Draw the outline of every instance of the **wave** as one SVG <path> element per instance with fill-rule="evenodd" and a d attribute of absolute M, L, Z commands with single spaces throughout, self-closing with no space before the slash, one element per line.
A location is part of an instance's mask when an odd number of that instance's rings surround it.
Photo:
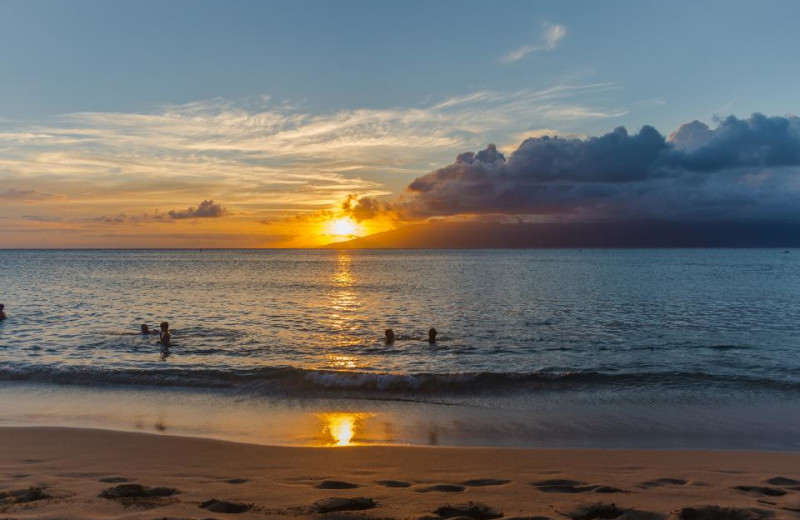
<path fill-rule="evenodd" d="M 181 387 L 230 390 L 264 394 L 275 393 L 301 396 L 311 394 L 337 392 L 362 395 L 407 394 L 450 395 L 467 394 L 501 394 L 536 391 L 632 389 L 649 386 L 683 388 L 690 386 L 705 388 L 736 386 L 742 388 L 794 391 L 800 390 L 800 379 L 777 379 L 755 376 L 669 371 L 656 372 L 616 373 L 591 371 L 507 373 L 503 372 L 431 373 L 407 374 L 307 369 L 285 366 L 225 370 L 205 369 L 122 369 L 86 367 L 26 366 L 0 367 L 0 381 L 24 381 L 82 385 L 121 385 L 163 387 Z"/>

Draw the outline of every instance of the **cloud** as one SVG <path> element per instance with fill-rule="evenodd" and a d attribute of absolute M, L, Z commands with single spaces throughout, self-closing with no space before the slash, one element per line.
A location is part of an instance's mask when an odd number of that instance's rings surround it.
<path fill-rule="evenodd" d="M 566 36 L 567 30 L 565 26 L 559 24 L 549 25 L 546 31 L 544 37 L 546 42 L 546 46 L 547 50 L 554 50 L 560 40 Z"/>
<path fill-rule="evenodd" d="M 62 218 L 57 216 L 35 215 L 22 215 L 22 219 L 35 222 L 61 222 Z"/>
<path fill-rule="evenodd" d="M 769 117 L 759 114 L 755 114 L 746 120 L 729 117 L 721 121 L 718 128 L 713 131 L 696 121 L 682 127 L 671 137 L 671 142 L 681 149 L 673 156 L 673 163 L 693 170 L 706 171 L 714 171 L 733 168 L 794 166 L 800 164 L 800 117 Z"/>
<path fill-rule="evenodd" d="M 755 114 L 746 119 L 730 117 L 720 121 L 714 130 L 696 121 L 681 127 L 667 140 L 650 125 L 631 135 L 623 126 L 602 136 L 583 139 L 541 136 L 527 139 L 507 158 L 493 144 L 477 153 L 467 152 L 460 154 L 453 163 L 414 180 L 407 188 L 407 196 L 391 205 L 391 210 L 406 220 L 462 215 L 518 215 L 537 218 L 582 221 L 624 220 L 643 218 L 680 219 L 786 220 L 800 223 L 800 117 L 771 117 Z M 358 200 L 358 207 L 373 207 L 368 201 Z"/>
<path fill-rule="evenodd" d="M 29 202 L 64 200 L 47 211 L 64 219 L 62 223 L 98 237 L 97 247 L 108 243 L 98 232 L 102 227 L 140 225 L 154 235 L 167 230 L 156 223 L 192 222 L 192 218 L 179 219 L 201 200 L 225 201 L 231 217 L 218 220 L 206 219 L 206 228 L 255 224 L 263 220 L 279 222 L 297 236 L 309 231 L 307 242 L 298 237 L 293 245 L 316 245 L 315 224 L 304 227 L 287 219 L 295 215 L 315 215 L 324 210 L 338 210 L 342 200 L 355 193 L 368 199 L 385 196 L 408 180 L 429 173 L 433 165 L 444 164 L 458 149 L 476 149 L 491 136 L 507 144 L 517 135 L 535 128 L 569 128 L 586 122 L 617 118 L 627 112 L 626 106 L 603 106 L 597 99 L 619 86 L 608 83 L 574 84 L 556 84 L 547 88 L 510 91 L 479 90 L 411 106 L 312 112 L 300 106 L 270 104 L 268 100 L 254 104 L 217 99 L 157 108 L 144 113 L 118 112 L 85 112 L 52 117 L 39 123 L 0 121 L 0 201 L 25 199 Z M 20 219 L 20 204 L 0 204 L 0 218 Z M 355 200 L 353 210 L 360 217 L 382 207 L 369 208 Z M 42 222 L 24 221 L 24 226 L 45 226 Z M 175 220 L 165 210 L 174 209 Z"/>
<path fill-rule="evenodd" d="M 152 214 L 146 212 L 139 214 L 129 214 L 122 212 L 116 215 L 110 216 L 104 216 L 94 217 L 88 220 L 95 223 L 106 224 L 138 224 L 154 222 L 165 223 L 171 222 L 170 220 L 165 214 L 156 212 Z"/>
<path fill-rule="evenodd" d="M 541 51 L 551 51 L 555 49 L 560 41 L 567 35 L 567 29 L 564 25 L 558 24 L 545 24 L 543 33 L 541 35 L 537 44 L 533 44 L 525 45 L 513 50 L 501 57 L 501 61 L 505 63 L 511 63 L 520 60 L 532 52 Z"/>
<path fill-rule="evenodd" d="M 349 195 L 342 205 L 342 209 L 344 213 L 352 218 L 357 222 L 361 222 L 365 220 L 371 220 L 383 215 L 392 215 L 391 205 L 375 198 L 367 197 L 359 197 L 356 195 Z"/>
<path fill-rule="evenodd" d="M 552 126 L 565 122 L 611 118 L 625 114 L 627 109 L 584 104 L 577 99 L 617 87 L 608 83 L 580 85 L 557 85 L 544 89 L 507 92 L 481 91 L 453 97 L 418 107 L 344 110 L 315 114 L 282 105 L 250 107 L 219 99 L 167 107 L 150 113 L 93 112 L 63 115 L 47 125 L 0 128 L 0 170 L 5 182 L 39 182 L 75 201 L 110 200 L 108 210 L 118 211 L 121 202 L 130 213 L 148 210 L 147 206 L 130 207 L 133 200 L 173 204 L 189 203 L 199 192 L 227 200 L 230 205 L 247 204 L 268 211 L 276 207 L 310 210 L 333 206 L 350 193 L 377 195 L 387 192 L 369 176 L 378 171 L 390 174 L 420 175 L 455 149 L 478 146 L 488 134 L 524 132 L 532 120 Z"/>
<path fill-rule="evenodd" d="M 176 220 L 182 220 L 204 218 L 218 218 L 228 214 L 226 208 L 212 200 L 205 200 L 196 207 L 192 207 L 182 210 L 171 210 L 165 213 L 159 211 L 130 214 L 125 212 L 121 212 L 115 215 L 94 217 L 88 220 L 96 223 L 109 224 L 131 224 L 154 223 L 170 223 Z"/>
<path fill-rule="evenodd" d="M 170 218 L 175 219 L 217 218 L 219 218 L 226 214 L 226 209 L 212 200 L 205 200 L 197 207 L 190 207 L 184 210 L 171 210 L 167 213 Z"/>
<path fill-rule="evenodd" d="M 35 190 L 21 190 L 13 188 L 9 188 L 4 192 L 0 192 L 0 199 L 25 202 L 37 202 L 58 199 L 63 199 L 63 196 L 42 193 Z"/>

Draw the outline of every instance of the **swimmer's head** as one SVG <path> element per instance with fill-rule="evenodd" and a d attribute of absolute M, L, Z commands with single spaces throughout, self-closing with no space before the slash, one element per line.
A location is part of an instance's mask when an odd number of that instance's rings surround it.
<path fill-rule="evenodd" d="M 386 339 L 387 343 L 392 343 L 395 339 L 395 334 L 393 330 L 391 329 L 386 329 L 385 332 Z"/>
<path fill-rule="evenodd" d="M 434 343 L 436 340 L 437 332 L 435 328 L 430 328 L 428 334 L 428 338 L 429 342 Z"/>
<path fill-rule="evenodd" d="M 0 304 L 0 311 L 4 310 L 4 304 Z"/>
<path fill-rule="evenodd" d="M 166 331 L 169 329 L 169 325 L 167 321 L 160 323 L 160 327 L 161 331 Z"/>
<path fill-rule="evenodd" d="M 144 334 L 149 334 L 150 330 L 148 325 L 144 324 L 142 324 L 141 327 L 141 333 Z"/>

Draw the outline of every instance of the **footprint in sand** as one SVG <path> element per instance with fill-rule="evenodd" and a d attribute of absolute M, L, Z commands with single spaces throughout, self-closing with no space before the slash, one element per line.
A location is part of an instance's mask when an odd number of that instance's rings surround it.
<path fill-rule="evenodd" d="M 469 487 L 479 487 L 498 486 L 508 484 L 512 481 L 511 480 L 497 479 L 485 478 L 483 479 L 473 479 L 462 482 L 461 485 Z"/>
<path fill-rule="evenodd" d="M 101 498 L 110 499 L 145 498 L 159 498 L 172 496 L 178 493 L 177 489 L 164 487 L 148 487 L 137 484 L 123 484 L 116 486 L 103 490 L 99 495 Z"/>
<path fill-rule="evenodd" d="M 433 492 L 456 493 L 463 492 L 467 489 L 462 485 L 448 484 L 439 484 L 415 489 L 416 492 L 421 493 Z"/>
<path fill-rule="evenodd" d="M 793 486 L 800 485 L 800 481 L 785 477 L 778 476 L 765 480 L 765 483 L 776 486 Z"/>
<path fill-rule="evenodd" d="M 313 512 L 322 513 L 349 511 L 357 511 L 375 508 L 377 505 L 373 499 L 364 497 L 350 498 L 331 497 L 317 501 L 310 507 Z"/>
<path fill-rule="evenodd" d="M 671 478 L 666 477 L 642 482 L 638 484 L 638 487 L 643 488 L 650 488 L 666 486 L 684 486 L 689 483 L 683 479 Z"/>
<path fill-rule="evenodd" d="M 575 520 L 610 520 L 614 519 L 621 520 L 665 520 L 665 515 L 656 512 L 641 510 L 630 508 L 620 508 L 614 504 L 598 503 L 586 505 L 580 505 L 565 513 L 558 513 Z"/>
<path fill-rule="evenodd" d="M 607 520 L 619 518 L 627 511 L 618 507 L 614 504 L 610 504 L 596 503 L 598 504 L 583 505 L 579 506 L 572 510 L 561 514 L 575 520 L 595 520 L 600 519 Z"/>
<path fill-rule="evenodd" d="M 562 479 L 549 479 L 531 483 L 532 486 L 536 487 L 539 491 L 547 493 L 585 493 L 589 492 L 600 493 L 626 493 L 623 490 L 609 486 L 591 484 L 581 481 Z"/>
<path fill-rule="evenodd" d="M 800 481 L 793 479 L 779 476 L 766 480 L 765 483 L 770 484 L 774 486 L 779 486 L 792 491 L 800 491 Z"/>
<path fill-rule="evenodd" d="M 50 497 L 43 492 L 42 488 L 34 487 L 31 488 L 0 492 L 0 505 L 27 503 L 45 499 Z"/>
<path fill-rule="evenodd" d="M 411 486 L 411 483 L 405 481 L 391 480 L 379 480 L 374 482 L 375 484 L 386 487 L 393 488 L 406 488 Z"/>
<path fill-rule="evenodd" d="M 249 511 L 252 507 L 252 505 L 225 501 L 214 499 L 212 499 L 200 504 L 199 507 L 215 513 L 220 513 L 237 514 Z"/>
<path fill-rule="evenodd" d="M 770 511 L 753 508 L 734 508 L 722 507 L 714 505 L 684 508 L 680 510 L 673 512 L 672 518 L 676 520 L 765 520 L 773 517 L 775 515 Z"/>
<path fill-rule="evenodd" d="M 777 497 L 786 495 L 788 491 L 778 488 L 774 487 L 760 486 L 734 486 L 736 490 L 749 494 L 757 496 L 766 496 Z"/>
<path fill-rule="evenodd" d="M 325 480 L 313 486 L 318 489 L 353 489 L 361 487 L 357 484 L 344 481 L 332 480 Z"/>
<path fill-rule="evenodd" d="M 454 505 L 446 505 L 438 508 L 433 513 L 438 516 L 445 519 L 467 518 L 473 520 L 490 520 L 502 517 L 503 513 L 496 510 L 486 505 L 479 502 L 467 502 L 469 503 Z"/>
<path fill-rule="evenodd" d="M 122 477 L 107 477 L 99 479 L 99 482 L 108 483 L 124 483 L 129 482 L 129 479 Z"/>

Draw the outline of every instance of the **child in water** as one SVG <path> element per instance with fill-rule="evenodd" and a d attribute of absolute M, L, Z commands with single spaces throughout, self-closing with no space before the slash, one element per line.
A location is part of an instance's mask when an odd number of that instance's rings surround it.
<path fill-rule="evenodd" d="M 159 340 L 160 344 L 165 347 L 170 347 L 170 341 L 171 335 L 169 331 L 169 325 L 167 321 L 160 323 L 160 327 Z"/>
<path fill-rule="evenodd" d="M 8 318 L 7 317 L 4 311 L 4 304 L 0 304 L 0 320 L 4 320 Z"/>

